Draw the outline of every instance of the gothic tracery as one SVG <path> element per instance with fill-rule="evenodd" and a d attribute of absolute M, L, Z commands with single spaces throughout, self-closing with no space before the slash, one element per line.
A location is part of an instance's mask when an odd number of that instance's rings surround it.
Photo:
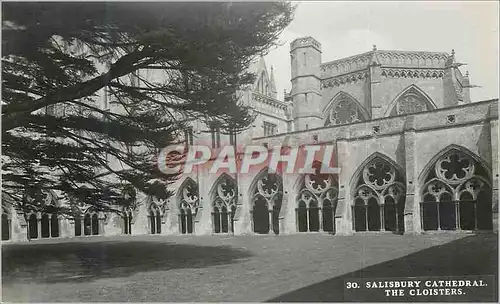
<path fill-rule="evenodd" d="M 259 233 L 266 234 L 272 231 L 277 234 L 279 233 L 279 214 L 281 207 L 283 192 L 283 187 L 281 179 L 277 174 L 271 174 L 269 173 L 260 177 L 257 182 L 252 199 L 253 205 L 252 217 L 253 219 L 253 228 L 254 232 Z"/>
<path fill-rule="evenodd" d="M 491 186 L 485 169 L 466 153 L 456 149 L 452 149 L 440 157 L 435 163 L 432 170 L 427 174 L 426 181 L 422 188 L 423 201 L 421 207 L 422 229 L 427 230 L 472 230 L 483 229 L 488 230 L 492 228 L 491 217 Z"/>
<path fill-rule="evenodd" d="M 235 182 L 231 178 L 227 176 L 223 176 L 220 180 L 216 185 L 216 191 L 214 197 L 212 206 L 213 210 L 212 214 L 213 224 L 213 228 L 215 233 L 223 233 L 234 232 L 233 222 L 236 209 L 236 203 L 237 199 L 236 194 L 236 186 Z"/>
<path fill-rule="evenodd" d="M 179 215 L 180 229 L 181 233 L 194 233 L 194 220 L 199 208 L 199 203 L 198 186 L 191 178 L 185 181 L 183 186 L 179 189 L 180 193 L 179 211 L 180 211 Z"/>
<path fill-rule="evenodd" d="M 391 231 L 400 232 L 404 230 L 404 225 L 403 216 L 406 191 L 404 181 L 402 176 L 391 163 L 377 156 L 367 164 L 362 170 L 361 175 L 354 193 L 354 203 L 353 210 L 355 231 Z"/>
<path fill-rule="evenodd" d="M 323 231 L 334 232 L 334 218 L 338 194 L 337 182 L 332 175 L 314 174 L 306 174 L 297 198 L 297 204 L 296 213 L 298 229 L 299 232 L 314 231 L 312 232 Z"/>
<path fill-rule="evenodd" d="M 362 113 L 360 108 L 356 101 L 352 98 L 346 94 L 341 92 L 334 103 L 334 105 L 328 113 L 327 121 L 327 125 L 335 125 L 352 123 L 362 121 L 366 119 Z"/>

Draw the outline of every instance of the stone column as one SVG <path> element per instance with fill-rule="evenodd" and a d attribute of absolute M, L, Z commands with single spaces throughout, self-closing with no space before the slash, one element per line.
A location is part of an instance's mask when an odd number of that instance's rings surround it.
<path fill-rule="evenodd" d="M 498 105 L 499 104 L 495 103 L 490 106 L 490 119 L 491 146 L 491 152 L 492 158 L 491 162 L 492 166 L 492 204 L 493 226 L 493 231 L 497 233 L 498 231 L 498 210 L 499 190 L 498 186 L 499 182 L 499 169 L 498 152 L 499 154 L 498 146 L 499 142 L 498 141 L 499 134 L 498 125 Z"/>
<path fill-rule="evenodd" d="M 240 174 L 238 178 L 238 197 L 237 201 L 234 225 L 234 235 L 240 235 L 249 234 L 253 233 L 253 229 L 252 212 L 251 214 L 252 207 L 251 196 L 249 188 L 254 175 L 250 176 L 250 174 Z"/>
<path fill-rule="evenodd" d="M 341 171 L 338 176 L 339 182 L 339 190 L 337 206 L 335 213 L 335 233 L 342 235 L 353 234 L 351 207 L 350 197 L 349 193 L 350 189 L 349 162 L 349 152 L 347 139 L 348 133 L 346 132 L 342 132 L 336 142 L 337 149 L 336 153 L 337 161 L 337 167 L 339 167 Z"/>
<path fill-rule="evenodd" d="M 41 218 L 41 214 L 39 213 L 37 213 L 37 228 L 38 226 L 37 234 L 38 234 L 37 238 L 40 239 L 42 235 L 42 231 Z"/>
<path fill-rule="evenodd" d="M 270 206 L 268 211 L 269 219 L 269 234 L 273 234 L 274 233 L 273 224 L 273 209 L 272 205 L 268 205 Z"/>
<path fill-rule="evenodd" d="M 421 230 L 420 207 L 418 199 L 419 195 L 416 195 L 416 191 L 418 192 L 419 187 L 418 182 L 418 174 L 415 169 L 417 164 L 417 158 L 416 160 L 417 153 L 416 146 L 415 125 L 414 116 L 407 116 L 404 127 L 404 136 L 403 134 L 404 142 L 405 165 L 406 177 L 406 192 L 404 212 L 404 224 L 405 234 L 419 233 Z"/>

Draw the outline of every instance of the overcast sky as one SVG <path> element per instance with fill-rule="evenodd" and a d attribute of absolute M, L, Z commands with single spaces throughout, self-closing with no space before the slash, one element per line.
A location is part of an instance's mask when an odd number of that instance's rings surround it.
<path fill-rule="evenodd" d="M 280 37 L 281 46 L 271 51 L 265 58 L 268 69 L 273 65 L 275 73 L 279 99 L 283 99 L 283 89 L 290 90 L 290 65 L 289 44 L 293 39 L 304 36 L 312 36 L 322 44 L 322 63 L 372 50 L 374 44 L 381 50 L 396 50 L 450 52 L 455 49 L 457 61 L 469 64 L 460 68 L 464 72 L 469 70 L 471 83 L 483 87 L 471 89 L 471 100 L 476 101 L 499 97 L 499 84 L 498 13 L 499 7 L 497 1 L 453 2 L 449 1 L 443 2 L 430 1 L 424 2 L 378 2 L 360 2 L 313 1 L 309 2 L 296 2 L 297 6 L 294 19 Z"/>

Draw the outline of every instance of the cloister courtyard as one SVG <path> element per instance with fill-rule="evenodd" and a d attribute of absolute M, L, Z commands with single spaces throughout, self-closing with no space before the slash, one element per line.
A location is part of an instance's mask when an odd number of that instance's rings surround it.
<path fill-rule="evenodd" d="M 92 237 L 63 240 L 42 240 L 21 244 L 2 244 L 2 300 L 8 302 L 27 302 L 132 301 L 136 302 L 247 301 L 257 302 L 276 301 L 290 302 L 295 301 L 343 301 L 344 281 L 351 278 L 388 278 L 426 276 L 496 275 L 497 280 L 498 258 L 497 234 L 437 234 L 419 235 L 359 234 L 352 236 L 302 234 L 286 236 L 138 236 Z"/>

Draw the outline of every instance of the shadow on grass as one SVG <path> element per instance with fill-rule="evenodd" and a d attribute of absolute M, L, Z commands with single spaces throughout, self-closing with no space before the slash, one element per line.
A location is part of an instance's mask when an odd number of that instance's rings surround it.
<path fill-rule="evenodd" d="M 424 276 L 455 276 L 478 275 L 495 275 L 495 287 L 498 283 L 498 246 L 497 235 L 487 234 L 468 236 L 452 242 L 422 250 L 404 257 L 364 268 L 350 273 L 323 281 L 279 296 L 269 300 L 266 302 L 338 302 L 349 301 L 343 297 L 345 280 L 353 279 L 380 278 L 398 278 Z M 474 301 L 487 301 L 492 299 L 484 295 L 486 299 L 470 299 Z M 494 288 L 496 302 L 498 299 L 498 289 Z M 376 299 L 372 301 L 381 301 Z"/>
<path fill-rule="evenodd" d="M 41 244 L 16 245 L 2 246 L 2 276 L 3 284 L 18 282 L 30 282 L 51 283 L 75 281 L 91 281 L 102 278 L 125 277 L 140 272 L 159 271 L 180 268 L 202 268 L 217 265 L 229 264 L 251 256 L 250 252 L 225 246 L 202 246 L 149 241 L 132 241 L 125 242 L 102 241 L 98 242 L 72 242 Z"/>

